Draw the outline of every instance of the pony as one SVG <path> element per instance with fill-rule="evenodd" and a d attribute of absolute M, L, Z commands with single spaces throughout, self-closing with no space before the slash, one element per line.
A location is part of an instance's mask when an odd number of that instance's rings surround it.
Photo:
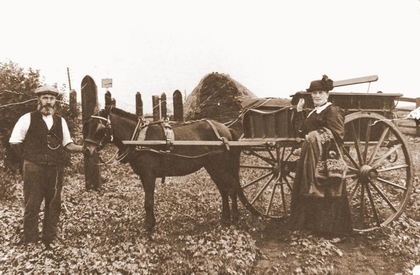
<path fill-rule="evenodd" d="M 225 226 L 237 226 L 239 215 L 237 203 L 237 189 L 239 185 L 239 161 L 240 150 L 229 146 L 229 141 L 238 140 L 238 134 L 223 124 L 213 120 L 205 120 L 177 123 L 166 121 L 153 122 L 147 123 L 136 115 L 114 107 L 108 107 L 100 111 L 99 116 L 93 116 L 84 123 L 83 130 L 85 148 L 85 153 L 88 157 L 95 152 L 99 152 L 103 145 L 112 141 L 118 149 L 118 160 L 123 163 L 129 163 L 134 172 L 139 176 L 144 189 L 145 195 L 144 207 L 146 212 L 145 227 L 148 232 L 152 232 L 156 223 L 154 211 L 154 199 L 155 183 L 157 178 L 164 178 L 168 176 L 184 176 L 195 172 L 204 167 L 219 190 L 222 200 L 221 224 Z M 127 145 L 125 141 L 139 141 L 154 143 L 159 140 L 161 145 Z M 200 145 L 200 141 L 220 141 L 226 146 L 216 146 Z M 179 141 L 185 141 L 186 145 L 171 146 L 172 140 Z M 229 197 L 231 201 L 231 210 L 229 203 Z"/>

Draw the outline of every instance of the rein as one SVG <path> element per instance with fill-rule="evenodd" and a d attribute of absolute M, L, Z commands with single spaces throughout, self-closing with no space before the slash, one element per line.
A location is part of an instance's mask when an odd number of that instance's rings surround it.
<path fill-rule="evenodd" d="M 168 150 L 158 150 L 148 147 L 144 147 L 140 146 L 135 149 L 137 151 L 146 151 L 156 153 L 156 154 L 172 156 L 188 159 L 196 159 L 207 156 L 216 155 L 230 149 L 229 146 L 228 141 L 225 137 L 221 137 L 214 124 L 209 120 L 204 120 L 210 125 L 217 139 L 222 140 L 225 146 L 225 149 L 221 149 L 215 150 L 202 154 L 194 156 L 190 156 L 186 155 L 173 153 Z M 166 122 L 164 121 L 149 122 L 144 120 L 140 117 L 132 134 L 131 141 L 134 141 L 138 139 L 141 131 L 145 128 L 151 125 L 156 124 L 162 124 L 163 128 Z M 93 164 L 98 165 L 106 165 L 110 163 L 115 157 L 117 161 L 121 162 L 134 150 L 132 146 L 127 146 L 129 147 L 122 152 L 117 151 L 109 160 L 105 161 L 99 156 L 100 164 Z M 90 118 L 98 119 L 106 122 L 105 125 L 108 129 L 112 129 L 110 125 L 110 120 L 103 117 L 94 115 Z M 92 141 L 86 140 L 93 143 L 98 146 L 102 146 L 103 141 L 105 138 L 99 142 Z M 169 144 L 171 143 L 167 136 Z M 111 135 L 111 141 L 112 139 L 112 133 Z"/>
<path fill-rule="evenodd" d="M 89 162 L 97 166 L 101 166 L 110 164 L 117 156 L 118 152 L 118 150 L 111 158 L 106 161 L 105 162 L 98 152 L 98 158 L 100 162 L 101 163 L 94 163 L 89 157 Z M 105 125 L 106 129 L 111 129 L 110 125 L 110 121 L 106 118 L 100 116 L 92 115 L 91 118 L 100 120 L 101 121 L 105 121 Z M 103 142 L 105 138 L 105 135 L 104 137 L 101 141 L 97 142 L 93 140 L 89 139 L 85 139 L 86 141 L 96 145 L 96 146 L 101 147 L 103 146 Z M 111 132 L 111 140 L 113 140 L 113 136 Z"/>

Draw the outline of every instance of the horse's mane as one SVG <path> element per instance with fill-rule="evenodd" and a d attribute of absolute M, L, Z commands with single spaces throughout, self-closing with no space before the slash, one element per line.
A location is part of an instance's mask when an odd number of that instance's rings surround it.
<path fill-rule="evenodd" d="M 110 112 L 123 117 L 127 118 L 131 120 L 137 121 L 138 120 L 138 116 L 134 114 L 123 110 L 115 107 L 112 107 L 110 110 Z"/>

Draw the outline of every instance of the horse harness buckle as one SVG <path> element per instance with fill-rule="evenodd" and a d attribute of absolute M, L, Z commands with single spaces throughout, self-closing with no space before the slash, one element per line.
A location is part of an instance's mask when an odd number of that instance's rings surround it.
<path fill-rule="evenodd" d="M 168 121 L 164 121 L 162 124 L 166 140 L 166 153 L 170 153 L 171 150 L 173 146 L 174 137 L 174 133 L 172 129 L 172 127 Z"/>

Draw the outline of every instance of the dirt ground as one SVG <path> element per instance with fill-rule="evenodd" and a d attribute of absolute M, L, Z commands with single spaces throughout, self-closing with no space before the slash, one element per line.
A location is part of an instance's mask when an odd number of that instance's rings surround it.
<path fill-rule="evenodd" d="M 355 233 L 352 237 L 337 238 L 318 236 L 314 236 L 309 232 L 291 232 L 284 228 L 284 224 L 277 222 L 272 222 L 266 226 L 261 235 L 256 238 L 261 254 L 254 269 L 255 274 L 345 274 L 370 275 L 409 274 L 401 261 L 401 258 L 395 258 L 391 256 L 387 256 L 384 250 L 378 247 L 373 247 L 372 243 L 378 242 L 379 238 L 371 242 L 367 241 L 370 237 Z M 299 240 L 308 240 L 301 243 L 299 245 Z M 326 244 L 332 245 L 330 247 L 324 245 Z M 376 234 L 381 235 L 378 231 Z M 319 249 L 322 247 L 326 249 Z"/>

